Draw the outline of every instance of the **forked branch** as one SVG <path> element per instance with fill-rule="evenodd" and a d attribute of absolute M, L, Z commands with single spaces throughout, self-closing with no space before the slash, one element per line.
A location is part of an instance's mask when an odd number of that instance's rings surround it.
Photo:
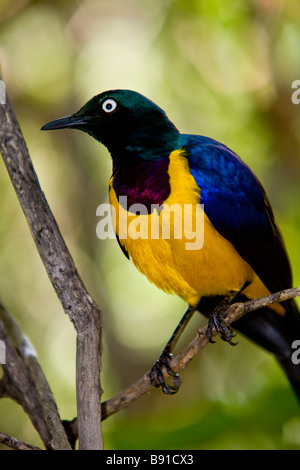
<path fill-rule="evenodd" d="M 87 291 L 81 279 L 40 186 L 38 179 L 33 167 L 27 147 L 12 107 L 8 97 L 6 97 L 6 104 L 0 104 L 0 150 L 12 183 L 29 226 L 38 251 L 52 284 L 65 312 L 73 323 L 77 333 L 76 391 L 79 435 L 79 449 L 102 449 L 101 416 L 100 402 L 101 392 L 99 373 L 101 368 L 100 354 L 101 348 L 101 332 L 102 324 L 101 311 Z"/>

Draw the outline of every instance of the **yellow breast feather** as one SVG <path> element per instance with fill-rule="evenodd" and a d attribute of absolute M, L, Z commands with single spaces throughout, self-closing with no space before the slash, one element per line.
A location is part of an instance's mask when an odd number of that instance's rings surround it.
<path fill-rule="evenodd" d="M 230 242 L 217 232 L 201 207 L 201 191 L 189 170 L 188 162 L 182 150 L 176 150 L 171 153 L 168 171 L 170 180 L 170 194 L 158 211 L 155 209 L 151 214 L 137 215 L 129 212 L 123 207 L 119 203 L 112 184 L 113 177 L 110 182 L 110 202 L 115 211 L 114 227 L 121 244 L 125 248 L 136 267 L 153 283 L 165 291 L 179 295 L 191 305 L 196 306 L 202 296 L 225 295 L 232 291 L 239 291 L 247 280 L 252 283 L 244 292 L 251 298 L 269 294 L 268 290 L 256 275 L 248 263 L 243 260 Z"/>

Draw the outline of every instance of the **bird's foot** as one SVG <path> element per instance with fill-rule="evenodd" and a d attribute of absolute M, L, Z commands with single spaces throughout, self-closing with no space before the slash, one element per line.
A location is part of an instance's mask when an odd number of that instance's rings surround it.
<path fill-rule="evenodd" d="M 225 298 L 215 309 L 210 316 L 208 322 L 208 326 L 206 332 L 206 336 L 211 344 L 216 342 L 212 340 L 214 328 L 220 335 L 221 339 L 225 341 L 234 346 L 238 344 L 237 342 L 232 342 L 232 338 L 236 336 L 231 326 L 226 326 L 224 320 L 224 314 L 229 306 L 229 305 Z"/>
<path fill-rule="evenodd" d="M 171 359 L 172 361 L 173 355 L 168 350 L 164 350 L 156 362 L 151 369 L 149 374 L 151 385 L 157 387 L 161 387 L 164 394 L 175 394 L 178 390 L 181 384 L 181 380 L 178 374 L 174 372 L 170 365 Z M 172 384 L 169 385 L 165 383 L 163 368 L 172 378 Z"/>

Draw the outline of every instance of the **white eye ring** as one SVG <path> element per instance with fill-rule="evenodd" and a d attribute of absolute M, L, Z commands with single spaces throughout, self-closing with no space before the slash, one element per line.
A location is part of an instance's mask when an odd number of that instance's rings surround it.
<path fill-rule="evenodd" d="M 114 111 L 115 110 L 117 106 L 117 102 L 115 100 L 111 99 L 106 99 L 102 104 L 102 108 L 106 113 L 110 113 Z"/>

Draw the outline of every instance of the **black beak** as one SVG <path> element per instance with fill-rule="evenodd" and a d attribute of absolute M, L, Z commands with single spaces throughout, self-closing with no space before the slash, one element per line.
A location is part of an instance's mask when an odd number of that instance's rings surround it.
<path fill-rule="evenodd" d="M 85 127 L 88 123 L 90 119 L 91 118 L 85 117 L 81 117 L 74 115 L 70 115 L 50 122 L 44 125 L 41 129 L 42 130 L 51 130 L 67 128 L 80 128 Z"/>

